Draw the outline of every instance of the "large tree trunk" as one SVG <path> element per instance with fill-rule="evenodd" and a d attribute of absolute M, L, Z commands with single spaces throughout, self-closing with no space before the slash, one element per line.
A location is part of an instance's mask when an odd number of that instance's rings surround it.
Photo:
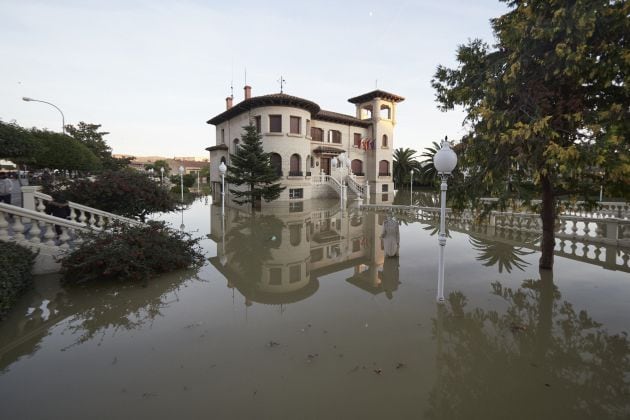
<path fill-rule="evenodd" d="M 555 205 L 554 201 L 553 188 L 547 175 L 541 177 L 542 191 L 542 206 L 541 211 L 542 227 L 543 231 L 541 245 L 541 256 L 539 262 L 539 269 L 553 269 L 555 241 Z"/>

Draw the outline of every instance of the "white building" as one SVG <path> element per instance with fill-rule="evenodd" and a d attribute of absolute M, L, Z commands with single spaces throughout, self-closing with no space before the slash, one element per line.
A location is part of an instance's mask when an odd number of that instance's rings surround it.
<path fill-rule="evenodd" d="M 226 110 L 206 122 L 216 126 L 216 145 L 205 149 L 210 152 L 210 175 L 215 203 L 220 200 L 221 182 L 219 166 L 222 161 L 230 166 L 230 154 L 234 153 L 239 144 L 243 126 L 254 124 L 261 135 L 264 150 L 271 154 L 271 160 L 281 177 L 280 182 L 287 187 L 278 201 L 300 201 L 309 199 L 339 196 L 346 189 L 350 195 L 368 195 L 365 189 L 368 185 L 371 202 L 391 201 L 393 189 L 392 177 L 394 129 L 396 122 L 396 104 L 405 98 L 388 92 L 377 90 L 348 99 L 357 108 L 354 116 L 323 110 L 315 102 L 282 93 L 251 97 L 251 86 L 245 86 L 244 100 L 234 105 L 232 97 L 226 98 Z M 338 160 L 340 168 L 333 167 Z"/>

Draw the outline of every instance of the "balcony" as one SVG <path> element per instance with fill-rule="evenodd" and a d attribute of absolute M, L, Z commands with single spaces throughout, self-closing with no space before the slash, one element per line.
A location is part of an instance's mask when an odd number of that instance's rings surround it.
<path fill-rule="evenodd" d="M 304 176 L 303 172 L 301 171 L 289 171 L 289 177 L 300 177 Z"/>
<path fill-rule="evenodd" d="M 380 177 L 384 177 L 391 176 L 391 173 L 389 172 L 379 172 L 378 176 Z"/>

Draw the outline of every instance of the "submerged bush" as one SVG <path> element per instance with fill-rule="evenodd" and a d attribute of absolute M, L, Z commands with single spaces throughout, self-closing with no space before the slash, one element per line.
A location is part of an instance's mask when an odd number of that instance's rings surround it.
<path fill-rule="evenodd" d="M 200 239 L 193 239 L 189 234 L 168 228 L 163 222 L 150 222 L 143 226 L 131 226 L 120 224 L 115 225 L 112 230 L 89 234 L 84 238 L 85 242 L 72 252 L 63 258 L 61 262 L 64 269 L 64 282 L 77 283 L 94 280 L 121 280 L 144 281 L 159 274 L 200 265 L 204 258 L 198 243 Z"/>
<path fill-rule="evenodd" d="M 4 242 L 0 241 L 0 320 L 5 315 L 20 295 L 32 285 L 32 269 L 36 255 L 29 249 L 11 242 Z"/>

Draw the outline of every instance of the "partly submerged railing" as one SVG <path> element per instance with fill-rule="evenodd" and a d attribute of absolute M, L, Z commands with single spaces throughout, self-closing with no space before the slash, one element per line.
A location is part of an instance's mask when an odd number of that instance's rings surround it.
<path fill-rule="evenodd" d="M 142 225 L 143 223 L 132 219 L 73 202 L 69 201 L 68 204 L 70 208 L 70 220 L 81 224 L 87 227 L 93 227 L 102 228 L 116 221 L 131 225 Z M 52 201 L 52 197 L 39 191 L 39 187 L 23 187 L 23 207 L 40 213 L 44 213 L 47 203 Z"/>

